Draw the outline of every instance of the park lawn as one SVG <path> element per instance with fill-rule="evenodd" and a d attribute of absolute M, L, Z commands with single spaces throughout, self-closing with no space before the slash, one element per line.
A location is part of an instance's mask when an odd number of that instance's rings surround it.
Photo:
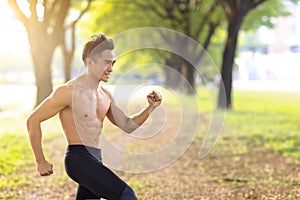
<path fill-rule="evenodd" d="M 226 127 L 234 136 L 246 136 L 257 145 L 263 145 L 267 147 L 272 148 L 276 151 L 284 155 L 294 158 L 299 162 L 300 160 L 300 93 L 284 92 L 254 92 L 238 91 L 233 93 L 234 103 L 234 110 L 230 111 L 227 111 L 226 122 Z"/>
<path fill-rule="evenodd" d="M 6 132 L 1 131 L 0 138 L 0 155 L 1 153 L 0 162 L 0 199 L 14 199 L 18 197 L 23 191 L 18 191 L 18 188 L 22 188 L 30 186 L 34 181 L 34 177 L 28 176 L 33 169 L 35 169 L 35 164 L 33 154 L 31 150 L 29 141 L 25 127 L 26 116 L 24 114 L 14 118 L 10 117 L 0 121 L 0 125 Z M 49 121 L 42 124 L 42 128 L 47 133 L 43 136 L 45 140 L 50 140 L 62 134 L 57 130 L 61 127 L 58 126 L 57 119 L 54 118 Z M 49 151 L 46 145 L 44 150 Z"/>
<path fill-rule="evenodd" d="M 233 139 L 238 142 L 239 138 L 245 139 L 257 145 L 264 146 L 267 148 L 272 148 L 279 153 L 293 158 L 300 163 L 300 92 L 281 92 L 259 91 L 233 91 L 232 97 L 233 101 L 233 109 L 229 109 L 225 110 L 224 132 L 221 136 L 221 138 Z M 201 113 L 210 119 L 216 104 L 217 91 L 201 88 L 198 93 L 200 97 L 199 105 Z M 197 136 L 203 137 L 203 133 Z M 221 112 L 221 117 L 223 117 L 223 112 Z M 204 127 L 204 132 L 208 127 Z M 238 145 L 241 149 L 242 144 Z"/>
<path fill-rule="evenodd" d="M 300 93 L 272 92 L 257 92 L 235 91 L 233 94 L 233 100 L 234 110 L 226 110 L 226 116 L 224 130 L 225 134 L 221 135 L 221 139 L 227 137 L 242 137 L 256 145 L 272 148 L 283 155 L 288 156 L 299 162 L 300 144 L 299 132 L 300 128 L 299 118 L 300 108 L 299 104 L 300 100 Z M 0 135 L 0 150 L 1 154 L 0 161 L 0 199 L 17 198 L 22 193 L 19 188 L 30 187 L 34 182 L 34 177 L 30 177 L 26 176 L 26 172 L 31 171 L 35 167 L 33 155 L 30 149 L 26 132 L 24 128 L 18 128 L 16 129 L 6 129 L 14 131 L 8 131 Z M 209 118 L 212 108 L 213 110 L 211 94 L 208 89 L 200 89 L 199 93 L 200 99 L 199 103 L 200 111 Z M 61 130 L 57 119 L 49 121 L 44 127 L 45 133 L 45 140 L 51 140 L 61 134 Z M 22 123 L 26 120 L 24 115 L 24 121 L 20 120 L 16 122 L 13 119 L 0 121 L 1 127 L 20 127 L 15 123 Z M 138 185 L 137 188 L 148 184 L 132 179 L 128 184 Z M 240 151 L 241 145 L 236 145 L 236 151 Z M 188 101 L 187 98 L 182 101 Z"/>

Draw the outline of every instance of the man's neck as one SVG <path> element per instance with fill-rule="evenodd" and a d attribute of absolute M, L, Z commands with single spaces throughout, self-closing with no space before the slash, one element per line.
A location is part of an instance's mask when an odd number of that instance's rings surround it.
<path fill-rule="evenodd" d="M 97 89 L 99 86 L 100 81 L 95 78 L 95 77 L 88 73 L 85 73 L 82 77 L 82 84 L 83 84 L 87 87 L 93 89 Z"/>

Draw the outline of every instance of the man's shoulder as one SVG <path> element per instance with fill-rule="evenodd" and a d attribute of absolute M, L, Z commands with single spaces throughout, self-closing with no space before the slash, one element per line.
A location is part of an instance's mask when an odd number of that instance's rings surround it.
<path fill-rule="evenodd" d="M 112 95 L 110 91 L 106 88 L 102 86 L 100 86 L 101 90 L 107 95 L 108 95 L 110 99 L 112 99 Z"/>
<path fill-rule="evenodd" d="M 71 82 L 67 82 L 65 83 L 60 85 L 56 87 L 55 91 L 62 92 L 72 91 L 73 89 L 73 83 Z"/>
<path fill-rule="evenodd" d="M 54 89 L 53 94 L 52 96 L 57 98 L 61 98 L 61 97 L 65 98 L 72 97 L 73 87 L 73 83 L 71 82 L 68 82 L 64 83 L 58 86 Z"/>

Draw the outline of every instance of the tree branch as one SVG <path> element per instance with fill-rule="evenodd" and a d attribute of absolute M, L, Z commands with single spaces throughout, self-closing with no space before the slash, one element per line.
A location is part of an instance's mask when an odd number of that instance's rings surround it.
<path fill-rule="evenodd" d="M 37 21 L 37 12 L 36 10 L 37 0 L 27 0 L 27 2 L 28 2 L 30 6 L 30 10 L 31 14 L 30 19 L 34 21 Z"/>
<path fill-rule="evenodd" d="M 210 15 L 212 15 L 216 9 L 217 7 L 217 3 L 215 3 L 217 2 L 213 3 L 213 7 L 212 5 L 207 13 L 206 11 L 206 13 L 202 19 L 203 19 L 199 26 L 198 25 L 198 29 L 196 30 L 194 35 L 192 36 L 196 39 L 198 38 L 201 32 L 204 28 L 204 27 L 207 23 L 206 19 L 210 19 Z"/>
<path fill-rule="evenodd" d="M 63 30 L 64 32 L 64 24 L 66 16 L 70 7 L 70 0 L 60 0 L 59 11 L 59 13 L 56 18 L 56 23 L 53 29 L 53 31 L 51 35 L 53 42 L 60 43 L 60 42 L 63 38 L 60 36 L 64 34 L 60 34 Z"/>
<path fill-rule="evenodd" d="M 88 0 L 88 2 L 85 8 L 81 11 L 79 16 L 69 25 L 66 27 L 71 29 L 71 48 L 69 52 L 66 48 L 66 45 L 62 45 L 62 50 L 65 56 L 73 54 L 75 49 L 75 28 L 76 24 L 84 14 L 85 13 L 88 11 L 93 0 Z M 61 43 L 65 42 L 65 40 L 60 42 L 63 42 Z"/>
<path fill-rule="evenodd" d="M 56 26 L 54 27 L 58 27 L 60 28 L 64 26 L 64 22 L 67 15 L 68 11 L 70 7 L 70 0 L 60 0 L 59 10 L 58 15 L 56 19 Z"/>
<path fill-rule="evenodd" d="M 49 5 L 48 7 L 48 0 L 44 0 L 44 22 L 46 27 L 50 26 L 49 25 L 49 22 L 51 17 L 51 13 L 53 16 L 55 5 L 57 4 L 57 0 L 55 0 L 53 4 L 51 6 Z"/>
<path fill-rule="evenodd" d="M 228 4 L 227 6 L 228 2 L 227 0 L 217 0 L 217 3 L 222 7 L 224 12 L 227 19 L 230 19 L 231 13 L 231 9 L 228 9 Z"/>
<path fill-rule="evenodd" d="M 25 15 L 20 9 L 18 5 L 17 4 L 16 0 L 8 0 L 7 2 L 9 6 L 13 9 L 16 20 L 17 19 L 23 23 L 26 28 L 27 25 L 29 20 Z"/>
<path fill-rule="evenodd" d="M 152 3 L 148 2 L 145 3 L 147 4 L 142 4 L 141 1 L 137 1 L 135 1 L 136 5 L 141 8 L 147 10 L 149 10 L 150 8 L 150 10 L 161 18 L 165 18 L 168 16 L 164 15 L 164 13 L 160 12 L 159 9 L 156 8 Z M 142 1 L 142 2 L 146 2 L 144 1 Z"/>
<path fill-rule="evenodd" d="M 259 0 L 256 2 L 254 2 L 254 4 L 253 8 L 257 7 L 258 5 L 266 1 L 267 0 Z"/>
<path fill-rule="evenodd" d="M 81 11 L 79 16 L 71 23 L 72 24 L 68 26 L 71 26 L 73 28 L 74 28 L 76 24 L 81 18 L 89 9 L 93 0 L 88 0 L 87 6 Z"/>
<path fill-rule="evenodd" d="M 214 34 L 216 29 L 220 24 L 219 22 L 214 22 L 216 23 L 210 23 L 209 26 L 210 27 L 204 43 L 203 48 L 200 53 L 198 57 L 197 56 L 195 64 L 196 63 L 200 62 L 200 61 L 205 54 L 206 51 L 211 41 L 211 39 Z"/>

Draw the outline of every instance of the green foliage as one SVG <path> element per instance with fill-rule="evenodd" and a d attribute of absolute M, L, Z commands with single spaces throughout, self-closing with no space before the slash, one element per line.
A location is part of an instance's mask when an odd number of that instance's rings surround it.
<path fill-rule="evenodd" d="M 242 30 L 248 31 L 249 30 L 255 30 L 261 26 L 265 26 L 269 28 L 273 28 L 274 26 L 274 18 L 280 16 L 287 16 L 290 14 L 286 9 L 286 7 L 283 1 L 279 0 L 267 0 L 256 8 L 249 12 L 245 19 L 243 23 Z"/>
<path fill-rule="evenodd" d="M 159 1 L 155 0 L 147 1 L 139 0 L 132 3 L 132 1 L 108 0 L 106 1 L 94 2 L 92 9 L 88 18 L 91 23 L 81 23 L 81 35 L 86 37 L 92 33 L 103 32 L 109 35 L 113 35 L 123 31 L 140 27 L 162 27 L 172 29 L 183 33 L 200 42 L 200 45 L 205 42 L 210 25 L 209 23 L 218 23 L 219 19 L 223 19 L 221 10 L 215 3 L 208 0 L 191 2 L 190 5 L 186 5 L 186 2 L 181 2 Z M 161 64 L 165 64 L 166 59 L 170 58 L 170 53 L 159 51 L 148 51 L 143 51 L 143 60 L 152 60 Z M 139 65 L 141 56 L 137 59 L 133 59 L 131 55 L 131 60 L 124 63 L 129 62 L 133 65 Z M 139 38 L 135 37 L 134 41 L 141 41 L 147 38 Z M 209 19 L 207 13 L 212 13 Z M 100 8 L 102 12 L 97 12 Z M 126 66 L 121 66 L 118 70 L 122 67 L 126 68 Z M 213 10 L 216 12 L 209 12 Z M 89 30 L 88 34 L 86 30 Z"/>
<path fill-rule="evenodd" d="M 257 32 L 252 31 L 244 32 L 246 31 L 241 31 L 239 35 L 239 45 L 240 49 L 262 49 L 266 48 L 266 45 L 263 41 L 259 39 L 258 34 L 255 33 Z"/>
<path fill-rule="evenodd" d="M 221 68 L 222 60 L 222 55 L 223 47 L 225 43 L 226 36 L 227 34 L 225 29 L 224 28 L 220 29 L 222 28 L 216 30 L 216 34 L 212 37 L 212 42 L 208 49 L 208 54 L 212 59 L 220 71 Z"/>
<path fill-rule="evenodd" d="M 94 33 L 103 32 L 110 36 L 131 29 L 143 27 L 160 27 L 169 28 L 183 33 L 198 41 L 200 45 L 204 45 L 210 26 L 218 23 L 218 27 L 213 36 L 208 49 L 208 53 L 217 66 L 221 66 L 222 58 L 222 53 L 226 36 L 226 31 L 227 21 L 221 6 L 217 3 L 211 0 L 195 1 L 188 3 L 184 1 L 175 1 L 153 0 L 147 1 L 139 0 L 135 1 L 125 0 L 108 0 L 104 1 L 97 1 L 93 2 L 90 12 L 86 14 L 80 24 L 80 35 L 86 38 Z M 262 26 L 273 28 L 274 18 L 278 16 L 286 16 L 289 14 L 285 8 L 285 4 L 279 0 L 268 0 L 251 11 L 246 17 L 243 23 L 242 30 L 247 31 L 253 31 Z M 140 64 L 140 57 L 137 59 L 132 56 L 124 57 L 116 72 L 124 72 L 128 70 L 128 66 L 135 66 Z M 168 55 L 158 55 L 153 51 L 148 51 L 147 53 L 143 52 L 143 60 L 152 60 L 163 64 Z M 207 67 L 206 66 L 202 73 L 211 78 L 214 77 L 214 70 Z M 261 46 L 258 40 L 255 44 L 245 44 L 248 46 L 253 46 L 257 45 Z M 242 41 L 248 40 L 245 37 Z M 216 66 L 210 66 L 210 68 L 214 68 Z M 164 58 L 162 62 L 160 58 Z"/>

